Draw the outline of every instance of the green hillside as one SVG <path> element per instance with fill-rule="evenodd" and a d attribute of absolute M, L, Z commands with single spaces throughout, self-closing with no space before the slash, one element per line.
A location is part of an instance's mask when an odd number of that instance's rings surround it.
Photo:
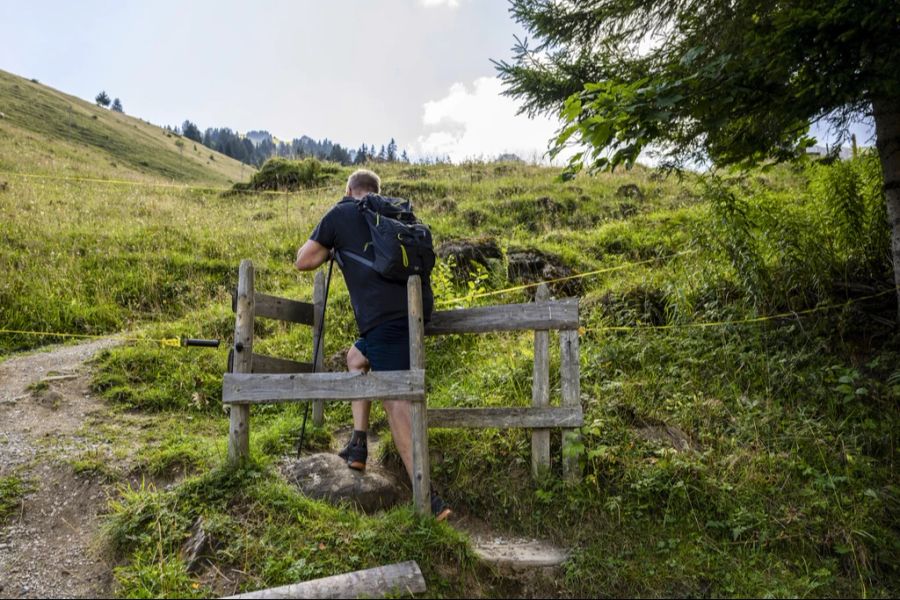
<path fill-rule="evenodd" d="M 223 185 L 249 178 L 253 170 L 228 157 L 127 114 L 114 112 L 24 78 L 0 70 L 0 155 L 0 171 L 152 181 L 165 180 Z"/>
<path fill-rule="evenodd" d="M 416 519 L 407 506 L 370 516 L 310 500 L 286 484 L 277 467 L 290 454 L 303 414 L 297 405 L 254 407 L 251 434 L 252 464 L 234 471 L 224 464 L 228 422 L 219 401 L 233 319 L 230 296 L 240 259 L 253 259 L 258 291 L 302 299 L 312 297 L 312 276 L 291 269 L 296 250 L 338 196 L 341 188 L 275 195 L 223 195 L 213 191 L 0 177 L 0 328 L 92 335 L 128 331 L 142 339 L 104 353 L 94 365 L 93 386 L 116 412 L 87 420 L 79 435 L 85 444 L 58 457 L 83 477 L 102 480 L 112 499 L 100 539 L 115 557 L 118 594 L 130 597 L 200 597 L 256 589 L 414 558 L 422 567 L 431 593 L 441 597 L 555 596 L 895 597 L 900 591 L 896 449 L 900 440 L 900 346 L 877 162 L 867 153 L 849 162 L 802 164 L 712 178 L 666 176 L 645 168 L 560 182 L 558 169 L 507 163 L 422 166 L 376 163 L 386 193 L 411 198 L 439 244 L 464 241 L 492 249 L 472 264 L 461 254 L 439 261 L 432 282 L 442 308 L 530 301 L 530 289 L 472 297 L 528 282 L 598 270 L 605 272 L 551 287 L 555 295 L 581 297 L 582 483 L 562 485 L 559 433 L 552 438 L 551 476 L 532 482 L 528 431 L 439 429 L 430 432 L 433 481 L 456 510 L 505 537 L 543 536 L 572 551 L 562 573 L 552 582 L 510 580 L 477 566 L 466 537 L 447 525 Z M 533 334 L 514 333 L 427 339 L 428 403 L 437 407 L 530 406 Z M 108 151 L 52 129 L 40 132 L 15 124 L 37 119 L 4 107 L 2 168 L 38 172 L 120 173 L 147 181 L 161 176 L 169 162 L 150 171 L 112 158 Z M 356 336 L 349 299 L 339 274 L 329 296 L 325 354 L 336 365 Z M 266 321 L 259 323 L 254 352 L 308 361 L 310 329 Z M 189 570 L 179 549 L 201 516 L 212 539 L 200 571 Z M 325 427 L 309 434 L 311 448 L 326 448 L 337 428 L 350 424 L 349 406 L 328 406 Z M 14 354 L 61 338 L 0 333 L 0 354 Z M 183 335 L 224 339 L 219 350 L 171 348 L 153 340 Z M 167 136 L 148 133 L 139 146 L 168 160 L 181 158 Z M 134 121 L 81 104 L 81 120 L 123 126 Z M 66 97 L 8 76 L 3 87 L 42 97 Z M 376 407 L 372 426 L 386 435 L 385 413 Z M 551 373 L 558 373 L 558 344 L 553 343 Z M 559 396 L 559 377 L 551 375 L 552 395 Z M 385 459 L 397 462 L 390 442 Z"/>

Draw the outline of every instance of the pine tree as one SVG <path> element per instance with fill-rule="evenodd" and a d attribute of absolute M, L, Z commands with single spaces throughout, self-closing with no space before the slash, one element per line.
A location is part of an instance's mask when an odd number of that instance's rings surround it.
<path fill-rule="evenodd" d="M 121 102 L 119 98 L 115 98 L 112 103 L 111 110 L 115 111 L 116 112 L 123 113 L 123 107 Z"/>
<path fill-rule="evenodd" d="M 108 95 L 105 91 L 101 91 L 95 98 L 95 101 L 98 106 L 108 107 L 110 105 L 111 101 Z"/>
<path fill-rule="evenodd" d="M 201 142 L 202 140 L 202 136 L 198 126 L 189 120 L 185 120 L 182 125 L 182 134 L 186 137 L 194 141 Z"/>
<path fill-rule="evenodd" d="M 811 142 L 807 134 L 811 122 L 824 120 L 846 136 L 849 123 L 861 115 L 871 115 L 875 125 L 876 148 L 883 173 L 887 220 L 891 227 L 895 284 L 900 301 L 900 62 L 900 29 L 896 0 L 869 0 L 851 2 L 732 0 L 720 2 L 605 0 L 558 2 L 547 0 L 513 0 L 510 10 L 514 18 L 527 29 L 535 46 L 517 43 L 513 62 L 496 62 L 508 94 L 521 100 L 524 113 L 548 112 L 562 116 L 564 122 L 551 156 L 568 144 L 581 148 L 570 161 L 570 173 L 586 166 L 593 170 L 633 164 L 642 150 L 652 145 L 662 150 L 663 166 L 680 167 L 709 160 L 719 167 L 733 165 L 746 167 L 770 160 L 785 161 L 802 155 Z"/>
<path fill-rule="evenodd" d="M 397 159 L 397 146 L 393 137 L 391 139 L 387 147 L 386 158 L 387 162 L 395 162 Z"/>

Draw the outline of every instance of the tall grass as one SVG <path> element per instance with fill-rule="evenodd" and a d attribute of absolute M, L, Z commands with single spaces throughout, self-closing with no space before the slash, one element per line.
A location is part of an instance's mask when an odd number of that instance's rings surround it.
<path fill-rule="evenodd" d="M 891 295 L 793 319 L 704 329 L 679 326 L 701 321 L 729 321 L 855 299 L 892 286 L 883 250 L 884 229 L 865 157 L 856 163 L 774 169 L 707 183 L 661 179 L 645 169 L 558 183 L 558 171 L 518 165 L 377 166 L 389 192 L 414 196 L 417 213 L 432 226 L 437 240 L 492 236 L 507 257 L 511 249 L 536 249 L 576 272 L 656 259 L 584 280 L 580 315 L 588 330 L 582 338 L 583 482 L 567 488 L 559 481 L 561 441 L 554 433 L 552 477 L 534 483 L 529 476 L 529 437 L 526 431 L 432 431 L 434 483 L 458 510 L 484 521 L 501 534 L 547 536 L 573 551 L 557 591 L 560 595 L 891 596 L 898 591 L 895 469 L 900 345 L 885 317 L 895 314 Z M 145 442 L 153 457 L 138 468 L 148 474 L 174 468 L 194 476 L 167 490 L 128 489 L 113 508 L 109 533 L 120 557 L 123 594 L 182 595 L 226 591 L 186 571 L 177 549 L 197 517 L 204 516 L 224 542 L 212 555 L 217 569 L 250 572 L 244 586 L 262 586 L 415 556 L 440 594 L 504 595 L 489 575 L 473 570 L 461 539 L 448 529 L 419 522 L 404 508 L 370 518 L 309 501 L 280 482 L 272 467 L 290 448 L 300 418 L 296 406 L 255 408 L 251 438 L 258 465 L 243 473 L 220 470 L 226 418 L 216 408 L 226 350 L 203 355 L 139 345 L 110 351 L 98 364 L 94 384 L 114 403 L 158 420 L 179 419 L 184 431 Z M 117 195 L 104 188 L 57 183 L 13 185 L 1 194 L 4 283 L 0 322 L 7 326 L 98 332 L 143 326 L 151 337 L 198 333 L 228 339 L 231 323 L 229 290 L 240 258 L 254 259 L 259 289 L 303 299 L 311 296 L 311 278 L 291 271 L 293 253 L 336 197 L 323 193 L 229 198 L 171 190 Z M 435 406 L 529 406 L 532 335 L 506 333 L 428 339 L 429 403 Z M 513 284 L 504 259 L 457 273 L 445 265 L 436 288 L 442 298 L 466 296 L 470 284 L 492 290 Z M 339 355 L 356 337 L 346 290 L 336 277 L 329 306 L 325 356 Z M 258 348 L 272 355 L 308 360 L 309 328 L 259 323 Z M 347 406 L 328 407 L 322 439 L 350 420 Z M 674 325 L 671 329 L 609 333 L 597 328 L 607 325 Z M 518 291 L 474 301 L 482 304 L 528 300 L 527 292 Z M 1 337 L 6 351 L 34 346 L 30 337 Z M 618 195 L 627 182 L 641 186 L 644 201 Z M 373 424 L 384 428 L 384 416 L 376 409 Z"/>

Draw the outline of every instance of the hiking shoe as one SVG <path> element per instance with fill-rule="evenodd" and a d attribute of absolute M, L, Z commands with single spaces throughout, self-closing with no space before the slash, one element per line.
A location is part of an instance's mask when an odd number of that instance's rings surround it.
<path fill-rule="evenodd" d="M 440 522 L 446 520 L 453 514 L 451 509 L 433 490 L 431 493 L 431 511 L 436 521 Z"/>
<path fill-rule="evenodd" d="M 354 431 L 346 446 L 337 455 L 346 461 L 349 468 L 360 471 L 365 471 L 368 453 L 365 433 L 359 436 L 359 432 Z"/>

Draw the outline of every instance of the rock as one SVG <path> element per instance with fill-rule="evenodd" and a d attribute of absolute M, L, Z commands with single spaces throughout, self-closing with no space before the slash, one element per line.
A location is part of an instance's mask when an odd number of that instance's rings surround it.
<path fill-rule="evenodd" d="M 630 198 L 643 201 L 645 198 L 644 194 L 640 188 L 635 184 L 626 184 L 619 187 L 616 192 L 616 196 L 623 198 Z"/>
<path fill-rule="evenodd" d="M 644 440 L 661 444 L 670 447 L 679 452 L 683 452 L 697 449 L 696 445 L 687 433 L 675 426 L 664 424 L 658 424 L 654 425 L 648 424 L 635 429 L 635 434 L 640 438 Z"/>
<path fill-rule="evenodd" d="M 194 573 L 198 572 L 204 561 L 211 560 L 218 544 L 206 530 L 204 517 L 200 516 L 197 519 L 191 529 L 191 535 L 182 546 L 180 550 L 180 557 L 185 564 L 188 571 Z"/>
<path fill-rule="evenodd" d="M 449 256 L 454 256 L 456 263 L 453 275 L 458 279 L 464 280 L 468 275 L 470 263 L 479 263 L 488 267 L 488 259 L 502 259 L 502 254 L 501 250 L 495 239 L 490 238 L 479 238 L 475 239 L 451 240 L 439 245 L 435 253 L 445 261 Z"/>
<path fill-rule="evenodd" d="M 508 252 L 508 267 L 507 272 L 509 280 L 516 283 L 533 283 L 570 276 L 574 274 L 573 270 L 564 264 L 559 258 L 534 249 L 521 249 Z M 571 279 L 565 281 L 548 284 L 553 294 L 561 296 L 577 296 L 582 290 L 581 279 Z"/>
<path fill-rule="evenodd" d="M 54 410 L 58 409 L 61 405 L 64 399 L 63 394 L 55 390 L 47 390 L 38 394 L 37 397 L 38 402 L 43 406 Z"/>
<path fill-rule="evenodd" d="M 312 498 L 327 501 L 337 505 L 346 502 L 354 504 L 365 512 L 369 513 L 390 508 L 404 500 L 407 495 L 406 490 L 397 477 L 390 472 L 370 462 L 365 472 L 356 471 L 348 468 L 346 462 L 335 454 L 327 453 L 320 453 L 302 457 L 284 467 L 286 477 L 306 495 Z"/>
<path fill-rule="evenodd" d="M 473 541 L 473 549 L 476 555 L 483 561 L 499 569 L 514 573 L 537 568 L 557 567 L 563 564 L 568 557 L 565 551 L 546 542 L 538 540 L 508 540 L 501 538 L 496 538 L 489 540 L 483 540 L 477 539 Z"/>
<path fill-rule="evenodd" d="M 8 182 L 4 181 L 0 181 L 0 191 L 7 191 L 8 189 Z"/>

